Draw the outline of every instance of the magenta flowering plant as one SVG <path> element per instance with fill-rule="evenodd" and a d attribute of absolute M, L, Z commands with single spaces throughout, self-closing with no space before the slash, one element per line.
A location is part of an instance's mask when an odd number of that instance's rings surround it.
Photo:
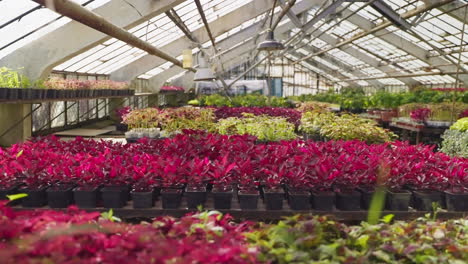
<path fill-rule="evenodd" d="M 278 107 L 217 107 L 219 108 L 209 107 L 215 109 L 214 112 L 217 120 L 231 117 L 244 118 L 243 113 L 255 114 L 253 115 L 257 116 L 265 115 L 273 117 L 282 117 L 286 118 L 288 122 L 295 124 L 297 126 L 299 125 L 301 117 L 301 112 L 294 109 Z"/>
<path fill-rule="evenodd" d="M 184 91 L 186 90 L 182 87 L 174 86 L 164 86 L 160 88 L 160 91 Z"/>
<path fill-rule="evenodd" d="M 459 118 L 461 119 L 462 118 L 468 117 L 468 109 L 464 110 L 461 114 L 460 112 Z"/>
<path fill-rule="evenodd" d="M 210 163 L 210 168 L 208 174 L 211 178 L 211 181 L 216 189 L 220 191 L 225 191 L 232 190 L 232 185 L 234 182 L 232 178 L 232 174 L 231 171 L 235 168 L 236 164 L 232 163 L 228 160 L 228 154 L 220 159 L 214 160 Z"/>
<path fill-rule="evenodd" d="M 130 110 L 132 110 L 130 106 L 124 106 L 126 107 L 119 108 L 115 110 L 118 117 L 119 117 L 120 121 L 123 121 L 124 117 L 132 111 Z"/>
<path fill-rule="evenodd" d="M 425 122 L 430 116 L 432 112 L 431 109 L 427 108 L 418 108 L 418 109 L 411 111 L 410 114 L 411 119 L 416 121 L 419 122 Z"/>

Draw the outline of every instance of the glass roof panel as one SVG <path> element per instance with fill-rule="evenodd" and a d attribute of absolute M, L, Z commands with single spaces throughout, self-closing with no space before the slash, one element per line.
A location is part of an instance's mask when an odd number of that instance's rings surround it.
<path fill-rule="evenodd" d="M 4 57 L 14 51 L 22 47 L 71 21 L 70 19 L 64 17 L 29 0 L 1 0 L 0 5 L 0 58 Z M 111 0 L 74 0 L 72 1 L 92 9 L 98 7 L 110 1 Z"/>

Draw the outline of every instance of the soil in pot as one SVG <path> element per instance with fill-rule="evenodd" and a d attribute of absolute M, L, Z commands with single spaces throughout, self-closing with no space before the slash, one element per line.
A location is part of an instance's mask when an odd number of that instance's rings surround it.
<path fill-rule="evenodd" d="M 468 192 L 458 191 L 445 191 L 445 198 L 448 212 L 449 211 L 460 211 L 467 212 L 468 210 Z"/>
<path fill-rule="evenodd" d="M 48 188 L 46 192 L 47 192 L 47 196 L 48 206 L 52 208 L 66 208 L 70 205 L 73 204 L 73 186 L 69 185 L 56 185 L 58 186 L 53 186 Z"/>
<path fill-rule="evenodd" d="M 388 190 L 387 193 L 385 202 L 387 211 L 388 210 L 395 211 L 408 211 L 408 210 L 410 203 L 412 194 L 410 191 L 404 190 Z"/>
<path fill-rule="evenodd" d="M 336 205 L 337 209 L 345 211 L 356 211 L 361 210 L 361 195 L 358 191 L 352 190 L 340 190 L 342 191 L 336 192 Z"/>
<path fill-rule="evenodd" d="M 185 195 L 187 203 L 187 207 L 190 209 L 197 209 L 198 205 L 204 207 L 206 200 L 207 190 L 205 186 L 194 186 L 188 185 L 185 191 Z"/>
<path fill-rule="evenodd" d="M 124 186 L 108 186 L 101 189 L 101 193 L 102 197 L 103 207 L 108 208 L 121 208 L 125 206 L 128 200 L 128 187 Z"/>
<path fill-rule="evenodd" d="M 264 195 L 265 205 L 267 210 L 282 210 L 283 208 L 283 202 L 285 195 L 284 190 L 280 188 L 275 189 L 271 189 L 265 188 L 264 191 Z"/>
<path fill-rule="evenodd" d="M 212 195 L 213 193 L 214 207 L 216 209 L 230 209 L 232 201 L 233 191 L 232 187 L 220 186 L 215 186 L 217 185 L 213 186 Z"/>
<path fill-rule="evenodd" d="M 182 191 L 181 189 L 171 188 L 165 188 L 161 190 L 161 194 L 162 204 L 163 209 L 177 209 L 180 207 L 182 198 Z"/>
<path fill-rule="evenodd" d="M 99 199 L 99 188 L 97 187 L 76 187 L 73 191 L 73 195 L 75 203 L 79 208 L 96 208 L 98 204 Z"/>
<path fill-rule="evenodd" d="M 153 190 L 149 190 L 151 191 L 132 191 L 131 196 L 132 196 L 133 204 L 133 208 L 152 208 L 154 205 L 154 201 Z"/>
<path fill-rule="evenodd" d="M 333 211 L 335 202 L 335 193 L 330 191 L 312 191 L 311 194 L 311 201 L 312 207 L 314 210 L 321 211 Z"/>
<path fill-rule="evenodd" d="M 23 207 L 42 207 L 46 205 L 47 203 L 46 186 L 42 186 L 35 188 L 23 187 L 19 189 L 20 194 L 21 193 L 25 193 L 29 196 L 21 199 L 21 203 Z"/>
<path fill-rule="evenodd" d="M 426 190 L 421 190 L 417 191 L 414 191 L 413 194 L 414 204 L 414 208 L 419 211 L 432 211 L 433 209 L 433 203 L 438 203 L 439 207 L 444 207 L 445 205 L 443 198 L 444 198 L 442 193 L 438 191 Z"/>
<path fill-rule="evenodd" d="M 375 188 L 370 186 L 362 186 L 364 187 L 359 187 L 358 186 L 357 191 L 361 193 L 361 208 L 366 210 L 369 209 L 372 198 L 375 192 Z"/>
<path fill-rule="evenodd" d="M 258 190 L 239 189 L 238 192 L 238 196 L 240 207 L 243 210 L 256 210 L 258 207 L 258 200 L 260 195 Z"/>
<path fill-rule="evenodd" d="M 311 195 L 308 191 L 302 190 L 290 190 L 288 193 L 288 199 L 289 205 L 292 210 L 310 210 L 311 208 L 311 202 L 310 204 Z"/>

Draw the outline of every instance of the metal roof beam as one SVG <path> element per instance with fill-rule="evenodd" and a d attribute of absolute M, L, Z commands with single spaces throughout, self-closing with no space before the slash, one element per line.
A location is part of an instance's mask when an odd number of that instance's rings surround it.
<path fill-rule="evenodd" d="M 104 34 L 75 21 L 71 21 L 63 26 L 56 29 L 6 56 L 0 60 L 0 65 L 16 69 L 23 68 L 23 73 L 33 80 L 47 77 L 54 67 L 83 52 L 111 38 Z M 151 18 L 160 14 L 185 1 L 186 0 L 162 0 L 158 1 L 136 0 L 132 1 L 133 6 L 127 5 L 118 0 L 113 0 L 93 10 L 93 11 L 117 26 L 127 29 L 131 28 Z M 75 37 L 79 34 L 79 38 Z"/>

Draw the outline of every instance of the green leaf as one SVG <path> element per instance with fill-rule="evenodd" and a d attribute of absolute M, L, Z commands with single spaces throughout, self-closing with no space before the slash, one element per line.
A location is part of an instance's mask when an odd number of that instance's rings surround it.
<path fill-rule="evenodd" d="M 389 215 L 384 215 L 386 216 L 382 217 L 381 221 L 387 224 L 389 224 L 393 219 L 395 215 L 393 214 L 387 214 Z"/>
<path fill-rule="evenodd" d="M 23 154 L 24 150 L 19 151 L 16 155 L 16 158 L 18 158 Z"/>
<path fill-rule="evenodd" d="M 372 198 L 368 214 L 368 222 L 371 224 L 377 224 L 379 220 L 381 214 L 385 203 L 385 198 L 386 194 L 385 190 L 381 188 L 377 188 Z"/>
<path fill-rule="evenodd" d="M 10 200 L 8 201 L 12 201 L 20 199 L 28 196 L 28 194 L 24 193 L 20 193 L 18 194 L 6 195 L 6 197 Z"/>
<path fill-rule="evenodd" d="M 368 248 L 367 247 L 367 243 L 369 239 L 369 236 L 367 235 L 363 235 L 359 237 L 356 242 L 358 243 L 356 244 L 360 246 L 364 249 Z"/>

